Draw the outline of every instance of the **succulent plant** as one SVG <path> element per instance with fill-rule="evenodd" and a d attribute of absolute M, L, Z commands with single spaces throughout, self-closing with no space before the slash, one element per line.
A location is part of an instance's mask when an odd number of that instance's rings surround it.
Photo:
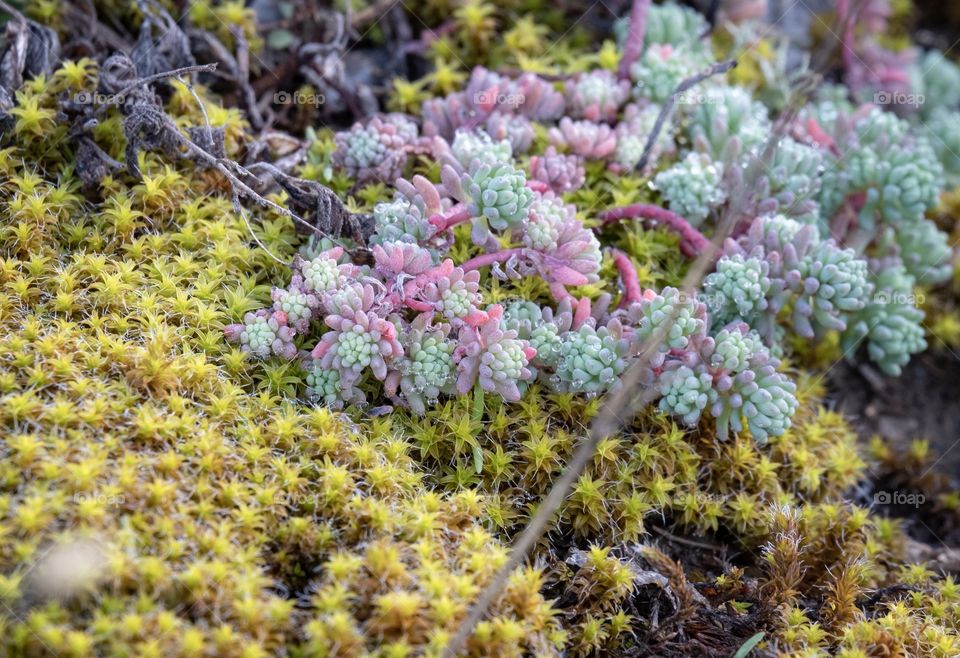
<path fill-rule="evenodd" d="M 342 386 L 352 386 L 359 381 L 368 367 L 379 381 L 387 377 L 387 364 L 403 355 L 403 349 L 398 340 L 397 327 L 391 322 L 378 314 L 374 289 L 370 285 L 352 284 L 339 295 L 329 296 L 325 302 L 329 312 L 324 321 L 331 330 L 325 333 L 310 355 L 315 359 L 319 359 L 320 366 L 327 369 L 338 369 Z"/>
<path fill-rule="evenodd" d="M 458 194 L 466 204 L 473 219 L 472 237 L 475 243 L 484 244 L 489 240 L 491 228 L 500 232 L 520 227 L 527 215 L 535 193 L 526 186 L 526 176 L 522 171 L 507 163 L 490 163 L 474 161 L 469 170 L 456 180 L 445 168 L 444 182 L 450 187 L 456 186 Z"/>
<path fill-rule="evenodd" d="M 620 109 L 629 97 L 629 86 L 626 81 L 620 80 L 610 71 L 602 70 L 582 74 L 566 85 L 567 106 L 569 114 L 572 118 L 597 122 L 601 121 L 610 122 L 614 121 Z"/>
<path fill-rule="evenodd" d="M 615 320 L 608 325 L 595 328 L 587 323 L 576 330 L 563 334 L 556 370 L 557 374 L 555 381 L 560 390 L 582 393 L 596 394 L 609 390 L 617 385 L 620 375 L 626 370 L 630 346 L 630 341 L 626 338 L 619 322 Z"/>
<path fill-rule="evenodd" d="M 722 185 L 723 169 L 719 163 L 712 162 L 706 154 L 691 152 L 680 162 L 656 175 L 654 181 L 656 186 L 667 201 L 671 210 L 684 217 L 694 226 L 698 225 L 706 219 L 712 209 L 722 204 L 726 199 L 726 193 Z"/>
<path fill-rule="evenodd" d="M 890 375 L 899 376 L 912 355 L 926 349 L 926 344 L 922 322 L 925 314 L 914 305 L 916 300 L 913 292 L 914 280 L 901 265 L 884 268 L 873 280 L 875 291 L 873 296 L 857 314 L 842 337 L 843 352 L 852 359 L 858 345 L 865 340 L 868 354 L 877 365 Z"/>
<path fill-rule="evenodd" d="M 615 132 L 609 125 L 587 121 L 575 121 L 565 116 L 557 126 L 549 130 L 550 142 L 556 146 L 567 148 L 573 153 L 589 160 L 598 160 L 607 158 L 613 154 L 617 145 L 617 140 Z"/>
<path fill-rule="evenodd" d="M 729 395 L 721 394 L 714 406 L 713 415 L 718 418 L 718 431 L 721 437 L 725 436 L 724 420 L 729 419 L 730 425 L 737 431 L 742 431 L 744 418 L 752 437 L 761 445 L 766 444 L 770 436 L 781 436 L 791 427 L 791 418 L 799 405 L 795 397 L 796 385 L 776 369 L 780 362 L 763 352 L 755 354 L 750 370 L 745 370 L 734 377 Z"/>
<path fill-rule="evenodd" d="M 691 339 L 704 335 L 707 329 L 707 307 L 697 299 L 669 286 L 651 298 L 638 303 L 630 310 L 631 320 L 638 325 L 638 336 L 645 341 L 654 339 L 664 331 L 660 349 L 664 351 L 671 349 L 685 349 L 689 347 Z"/>
<path fill-rule="evenodd" d="M 931 284 L 942 283 L 952 276 L 954 253 L 950 246 L 947 234 L 940 230 L 933 221 L 924 219 L 918 222 L 907 230 L 898 231 L 894 233 L 900 259 L 907 273 L 915 278 L 918 283 Z"/>
<path fill-rule="evenodd" d="M 737 241 L 728 240 L 724 248 L 725 254 L 765 261 L 768 281 L 764 317 L 747 319 L 771 346 L 775 340 L 774 327 L 781 310 L 792 303 L 792 326 L 801 336 L 812 338 L 818 330 L 844 330 L 850 315 L 863 307 L 871 291 L 867 261 L 857 257 L 853 249 L 841 249 L 831 240 L 821 240 L 815 226 L 802 224 L 782 216 L 756 218 L 747 233 Z"/>
<path fill-rule="evenodd" d="M 302 334 L 309 330 L 309 326 L 320 306 L 320 301 L 317 296 L 307 291 L 295 282 L 289 288 L 273 288 L 271 295 L 275 316 L 286 318 L 286 324 L 296 332 Z"/>
<path fill-rule="evenodd" d="M 510 114 L 502 112 L 493 112 L 484 123 L 484 128 L 493 140 L 498 142 L 506 141 L 511 147 L 514 154 L 526 153 L 530 148 L 535 137 L 536 132 L 532 122 L 526 116 Z"/>
<path fill-rule="evenodd" d="M 617 146 L 613 155 L 611 168 L 615 170 L 632 170 L 639 163 L 650 135 L 654 130 L 661 107 L 651 104 L 641 107 L 635 104 L 629 104 L 624 111 L 623 119 L 616 127 Z M 675 150 L 672 127 L 667 126 L 660 131 L 652 146 L 647 167 L 652 167 L 662 156 Z"/>
<path fill-rule="evenodd" d="M 571 219 L 559 225 L 555 248 L 549 250 L 529 249 L 525 256 L 534 264 L 534 270 L 550 284 L 555 297 L 560 300 L 566 297 L 565 287 L 584 285 L 597 281 L 602 261 L 601 246 L 595 234 L 576 219 Z"/>
<path fill-rule="evenodd" d="M 752 99 L 748 92 L 738 87 L 718 87 L 708 90 L 702 97 L 692 97 L 681 106 L 690 114 L 687 129 L 690 140 L 697 151 L 708 155 L 715 161 L 723 162 L 738 154 L 746 153 L 756 148 L 764 142 L 771 128 L 767 109 L 760 103 Z"/>
<path fill-rule="evenodd" d="M 501 328 L 500 324 L 503 313 L 503 306 L 495 305 L 487 310 L 487 320 L 476 326 L 464 325 L 459 331 L 459 342 L 454 353 L 458 368 L 457 389 L 460 394 L 467 394 L 477 383 L 484 391 L 498 393 L 505 401 L 518 401 L 521 396 L 520 385 L 533 379 L 534 374 L 527 366 L 536 353 L 527 341 L 518 338 L 515 330 Z"/>
<path fill-rule="evenodd" d="M 532 155 L 530 162 L 531 180 L 541 181 L 549 186 L 551 190 L 558 194 L 575 191 L 581 187 L 585 180 L 585 172 L 582 159 L 575 155 L 566 155 L 558 153 L 554 146 L 549 146 L 542 155 Z"/>
<path fill-rule="evenodd" d="M 768 277 L 769 267 L 767 261 L 755 256 L 745 258 L 741 253 L 730 256 L 724 256 L 717 262 L 716 269 L 704 279 L 702 298 L 706 299 L 713 323 L 723 325 L 738 319 L 749 322 L 759 316 L 768 307 L 767 296 L 771 285 Z"/>
<path fill-rule="evenodd" d="M 482 302 L 482 298 L 479 292 L 479 271 L 464 272 L 460 267 L 453 269 L 451 274 L 427 285 L 423 288 L 422 298 L 431 304 L 436 311 L 451 321 L 459 321 L 469 316 L 477 311 Z"/>
<path fill-rule="evenodd" d="M 542 310 L 537 304 L 527 301 L 517 301 L 506 305 L 501 323 L 503 328 L 516 331 L 518 338 L 527 340 L 536 353 L 531 362 L 535 367 L 556 367 L 561 353 L 561 328 L 555 323 L 547 319 Z"/>
<path fill-rule="evenodd" d="M 522 226 L 522 241 L 527 247 L 544 251 L 553 251 L 557 249 L 561 231 L 565 224 L 575 220 L 575 208 L 565 203 L 551 192 L 544 195 L 538 195 L 530 205 L 527 220 Z"/>
<path fill-rule="evenodd" d="M 415 124 L 401 114 L 391 114 L 384 117 L 376 116 L 366 124 L 355 124 L 349 131 L 341 132 L 336 135 L 336 149 L 333 155 L 333 163 L 344 170 L 360 184 L 372 181 L 391 182 L 402 174 L 407 158 L 406 148 L 416 140 L 418 131 Z"/>
<path fill-rule="evenodd" d="M 340 372 L 335 369 L 329 369 L 322 367 L 318 359 L 307 359 L 305 365 L 306 374 L 305 378 L 306 394 L 309 399 L 332 409 L 341 409 L 346 402 L 364 402 L 364 397 L 362 392 L 354 387 L 344 387 L 341 381 Z"/>
<path fill-rule="evenodd" d="M 646 99 L 655 103 L 662 103 L 672 96 L 678 85 L 684 80 L 697 73 L 709 63 L 703 55 L 675 47 L 669 44 L 649 44 L 639 60 L 634 63 L 629 72 L 634 83 L 633 96 L 639 99 Z"/>
<path fill-rule="evenodd" d="M 823 154 L 820 150 L 797 141 L 789 137 L 783 137 L 774 151 L 772 161 L 761 177 L 755 196 L 757 200 L 755 214 L 759 216 L 777 214 L 796 219 L 804 223 L 812 223 L 817 220 L 819 208 L 817 201 L 821 183 L 821 176 L 825 167 Z"/>
<path fill-rule="evenodd" d="M 948 110 L 944 108 L 933 110 L 929 117 L 922 126 L 925 130 L 925 135 L 939 159 L 942 166 L 948 187 L 955 187 L 960 186 L 960 112 Z"/>
<path fill-rule="evenodd" d="M 715 403 L 717 394 L 713 387 L 713 379 L 709 372 L 702 370 L 698 373 L 683 364 L 674 369 L 664 372 L 659 382 L 660 392 L 662 396 L 659 402 L 659 407 L 662 411 L 679 417 L 686 425 L 693 425 L 697 423 L 703 411 Z"/>
<path fill-rule="evenodd" d="M 428 315 L 419 315 L 403 335 L 404 357 L 396 370 L 397 383 L 406 401 L 414 412 L 421 414 L 426 411 L 427 403 L 435 403 L 442 394 L 453 394 L 456 371 L 453 355 L 456 344 L 447 337 L 451 328 L 447 325 L 430 325 Z M 388 379 L 387 390 L 391 390 L 391 383 Z"/>
<path fill-rule="evenodd" d="M 265 310 L 245 313 L 243 324 L 230 324 L 224 330 L 225 335 L 228 340 L 239 343 L 242 350 L 264 359 L 272 355 L 291 359 L 296 355 L 297 349 L 293 343 L 294 329 L 286 324 L 286 317 L 282 314 Z"/>
<path fill-rule="evenodd" d="M 427 244 L 435 230 L 429 223 L 428 217 L 424 217 L 417 208 L 404 199 L 397 199 L 390 202 L 381 202 L 375 206 L 372 214 L 375 224 L 375 230 L 370 239 L 371 244 L 380 245 L 396 242 L 404 242 L 414 244 Z"/>
<path fill-rule="evenodd" d="M 877 236 L 881 222 L 896 225 L 919 220 L 936 202 L 942 184 L 943 168 L 926 137 L 912 134 L 908 123 L 878 108 L 872 108 L 853 122 L 852 132 L 838 146 L 846 155 L 831 162 L 825 171 L 820 201 L 825 217 L 834 217 L 846 200 L 853 200 L 859 236 L 858 241 L 864 242 Z"/>
<path fill-rule="evenodd" d="M 702 14 L 692 9 L 673 2 L 668 2 L 661 5 L 651 5 L 647 13 L 644 40 L 646 44 L 668 44 L 675 47 L 695 51 L 703 48 L 700 36 L 708 32 L 708 26 Z M 614 31 L 622 45 L 629 28 L 629 19 L 622 19 L 615 24 Z"/>
<path fill-rule="evenodd" d="M 373 215 L 375 230 L 369 241 L 372 245 L 394 242 L 415 243 L 431 252 L 435 262 L 449 249 L 451 238 L 448 231 L 439 230 L 429 222 L 431 217 L 442 213 L 450 203 L 445 202 L 436 186 L 424 177 L 417 175 L 410 181 L 398 179 L 394 182 L 397 192 L 392 202 L 377 204 L 374 208 Z"/>
<path fill-rule="evenodd" d="M 298 256 L 294 259 L 293 268 L 302 280 L 302 290 L 316 294 L 320 299 L 326 293 L 340 289 L 355 275 L 356 267 L 348 263 L 341 264 L 339 260 L 343 253 L 343 249 L 339 246 L 322 251 L 308 260 Z"/>
<path fill-rule="evenodd" d="M 468 169 L 474 160 L 480 160 L 495 163 L 510 163 L 512 156 L 512 149 L 510 141 L 504 140 L 494 142 L 486 132 L 482 130 L 469 131 L 461 129 L 456 131 L 455 137 L 451 145 L 451 151 L 459 163 L 464 169 Z"/>
<path fill-rule="evenodd" d="M 922 96 L 921 110 L 924 116 L 929 116 L 940 109 L 955 110 L 960 109 L 960 66 L 945 57 L 943 53 L 935 50 L 931 50 L 924 53 L 917 63 L 920 80 L 914 84 Z"/>

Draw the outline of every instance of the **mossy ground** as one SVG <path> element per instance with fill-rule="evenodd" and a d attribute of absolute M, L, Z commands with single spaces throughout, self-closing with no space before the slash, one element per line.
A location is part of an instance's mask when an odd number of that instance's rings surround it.
<path fill-rule="evenodd" d="M 150 154 L 140 157 L 144 180 L 107 179 L 94 195 L 82 192 L 64 129 L 54 119 L 58 93 L 94 88 L 97 66 L 90 60 L 64 63 L 52 78 L 30 81 L 19 96 L 0 162 L 0 653 L 12 656 L 435 656 L 505 557 L 507 548 L 582 440 L 599 401 L 532 390 L 514 405 L 489 403 L 478 422 L 467 399 L 452 399 L 420 418 L 399 410 L 374 419 L 357 410 L 338 415 L 303 402 L 302 372 L 282 361 L 256 362 L 224 341 L 222 328 L 263 304 L 288 272 L 255 244 L 217 175 Z M 802 408 L 791 431 L 761 449 L 747 436 L 720 443 L 707 426 L 683 430 L 663 415 L 643 410 L 626 431 L 603 442 L 527 566 L 516 573 L 470 641 L 470 655 L 732 655 L 752 634 L 766 633 L 760 651 L 783 656 L 960 656 L 960 591 L 953 579 L 905 562 L 904 533 L 899 523 L 872 512 L 858 490 L 897 455 L 878 441 L 867 450 L 843 417 L 823 406 L 823 373 L 833 353 L 828 344 L 795 359 Z M 633 227 L 604 235 L 634 257 L 644 286 L 676 284 L 685 267 L 673 237 Z M 594 171 L 575 201 L 584 209 L 644 200 L 646 180 Z M 303 243 L 289 220 L 258 208 L 251 213 L 256 233 L 270 252 L 287 261 Z M 452 46 L 469 63 L 483 61 L 483 28 L 494 31 L 478 2 L 465 4 Z M 212 124 L 226 126 L 228 153 L 238 153 L 248 129 L 241 115 L 202 91 Z M 350 182 L 326 176 L 331 134 L 321 131 L 303 173 L 348 193 Z M 174 83 L 166 108 L 184 126 L 202 121 L 190 92 Z M 98 142 L 119 160 L 124 146 L 117 117 L 109 116 L 97 129 Z M 546 294 L 531 282 L 487 289 L 490 300 Z M 535 50 L 519 25 L 503 36 L 512 58 Z M 385 194 L 372 185 L 350 197 L 354 207 L 368 206 Z M 435 73 L 416 93 L 442 92 L 452 82 Z M 566 42 L 551 60 L 562 67 L 573 46 Z M 413 106 L 399 83 L 394 105 Z M 956 493 L 938 492 L 947 509 Z"/>

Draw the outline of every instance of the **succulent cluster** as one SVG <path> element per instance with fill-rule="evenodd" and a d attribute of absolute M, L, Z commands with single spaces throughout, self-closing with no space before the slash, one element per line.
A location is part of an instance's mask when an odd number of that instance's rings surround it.
<path fill-rule="evenodd" d="M 401 175 L 407 162 L 409 150 L 418 140 L 418 128 L 411 120 L 401 114 L 392 114 L 381 117 L 377 115 L 365 124 L 355 124 L 351 130 L 337 134 L 333 160 L 335 165 L 342 168 L 359 183 L 374 181 L 391 182 Z"/>
<path fill-rule="evenodd" d="M 660 106 L 683 80 L 714 62 L 714 54 L 695 33 L 706 26 L 698 13 L 670 3 L 649 8 L 642 50 L 630 68 L 629 82 L 606 70 L 587 71 L 555 84 L 528 72 L 513 78 L 477 67 L 463 90 L 423 102 L 423 149 L 441 163 L 440 185 L 419 176 L 397 180 L 395 200 L 374 206 L 374 267 L 358 269 L 328 298 L 302 296 L 294 280 L 287 292 L 275 292 L 275 310 L 249 316 L 263 326 L 277 326 L 268 349 L 257 343 L 258 354 L 291 354 L 290 334 L 304 334 L 304 322 L 325 317 L 327 327 L 308 369 L 315 381 L 330 381 L 323 368 L 334 369 L 344 392 L 337 404 L 364 399 L 363 370 L 385 383 L 391 400 L 419 408 L 442 393 L 469 391 L 474 384 L 514 401 L 536 380 L 557 391 L 597 394 L 613 387 L 650 334 L 636 305 L 653 303 L 630 290 L 613 312 L 606 297 L 594 297 L 592 311 L 568 289 L 597 282 L 602 259 L 599 243 L 564 197 L 584 185 L 585 164 L 595 160 L 614 173 L 631 173 L 646 151 L 651 184 L 689 237 L 711 228 L 729 206 L 728 192 L 747 186 L 741 235 L 728 240 L 697 295 L 706 315 L 666 362 L 651 367 L 661 408 L 691 423 L 705 411 L 715 417 L 720 435 L 747 426 L 759 441 L 783 433 L 795 408 L 790 381 L 775 371 L 788 334 L 809 338 L 839 331 L 849 348 L 864 340 L 869 355 L 893 375 L 925 344 L 919 327 L 923 314 L 911 304 L 909 291 L 917 277 L 941 280 L 948 276 L 951 252 L 943 234 L 922 215 L 934 204 L 942 183 L 942 168 L 928 140 L 905 121 L 874 107 L 858 109 L 831 88 L 788 127 L 764 167 L 754 166 L 773 127 L 768 108 L 743 87 L 709 79 L 675 99 L 677 117 L 658 128 Z M 543 307 L 532 298 L 493 306 L 484 302 L 479 270 L 489 266 L 496 281 L 517 281 L 532 275 L 545 280 L 559 307 Z M 457 264 L 448 258 L 455 246 L 455 226 L 468 223 L 478 254 Z M 535 123 L 544 127 L 551 146 L 522 165 L 516 158 L 531 147 Z M 336 312 L 336 296 L 369 300 L 369 306 L 349 303 L 348 321 Z M 950 63 L 936 62 L 934 77 L 950 78 Z M 331 355 L 343 350 L 363 354 L 348 361 Z M 231 337 L 255 334 L 251 329 L 229 328 Z M 339 152 L 357 127 L 337 140 Z M 347 324 L 356 335 L 338 337 Z M 336 259 L 320 254 L 329 269 Z"/>
<path fill-rule="evenodd" d="M 398 181 L 395 201 L 376 205 L 374 212 L 373 268 L 346 263 L 343 247 L 334 247 L 296 261 L 289 286 L 273 290 L 274 308 L 247 314 L 243 323 L 227 326 L 225 336 L 256 356 L 298 357 L 294 336 L 307 336 L 321 320 L 327 330 L 310 352 L 302 351 L 310 395 L 334 406 L 364 401 L 369 380 L 383 382 L 388 397 L 421 411 L 426 401 L 435 402 L 440 394 L 469 393 L 475 386 L 515 402 L 536 374 L 528 365 L 536 352 L 525 338 L 501 326 L 502 306 L 485 304 L 479 286 L 481 266 L 505 267 L 504 277 L 537 274 L 546 280 L 559 298 L 569 297 L 565 287 L 596 282 L 602 256 L 598 241 L 575 216 L 574 210 L 549 191 L 541 193 L 529 188 L 524 171 L 485 156 L 475 157 L 461 174 L 449 163 L 443 170 L 444 185 L 437 186 L 418 176 L 412 182 Z M 470 221 L 476 244 L 498 244 L 497 238 L 513 239 L 520 246 L 484 254 L 457 267 L 445 254 L 452 243 L 452 226 Z M 453 149 L 467 152 L 462 136 Z"/>

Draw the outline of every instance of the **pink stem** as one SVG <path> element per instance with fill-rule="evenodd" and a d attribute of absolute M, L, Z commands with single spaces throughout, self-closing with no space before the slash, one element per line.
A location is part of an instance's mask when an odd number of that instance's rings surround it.
<path fill-rule="evenodd" d="M 429 222 L 436 227 L 438 232 L 442 232 L 456 225 L 470 220 L 472 216 L 467 207 L 462 205 L 458 205 L 453 208 L 446 214 L 440 214 L 434 215 L 429 218 Z"/>
<path fill-rule="evenodd" d="M 839 157 L 840 153 L 835 141 L 828 135 L 814 118 L 810 118 L 805 122 L 805 127 L 810 137 L 819 145 L 829 150 L 835 155 Z"/>
<path fill-rule="evenodd" d="M 633 0 L 630 16 L 629 28 L 624 47 L 624 51 L 618 67 L 618 79 L 625 80 L 630 80 L 630 69 L 633 63 L 639 59 L 643 51 L 647 12 L 652 0 Z"/>
<path fill-rule="evenodd" d="M 701 233 L 682 217 L 666 209 L 650 204 L 643 203 L 603 211 L 599 216 L 605 226 L 625 219 L 632 219 L 641 218 L 645 220 L 644 225 L 649 228 L 655 227 L 660 224 L 677 233 L 681 237 L 680 249 L 687 257 L 694 258 L 698 256 L 709 247 L 710 241 Z"/>
<path fill-rule="evenodd" d="M 522 247 L 518 247 L 479 255 L 463 263 L 461 266 L 464 272 L 467 272 L 491 265 L 494 263 L 508 261 L 511 257 L 523 255 L 524 249 Z"/>
<path fill-rule="evenodd" d="M 409 298 L 405 298 L 404 302 L 408 307 L 418 312 L 430 312 L 435 310 L 433 305 L 429 304 L 429 303 Z"/>
<path fill-rule="evenodd" d="M 621 309 L 635 302 L 640 302 L 643 298 L 643 294 L 636 269 L 632 261 L 626 253 L 621 250 L 613 248 L 611 250 L 614 263 L 619 273 L 623 283 L 624 293 L 619 305 Z"/>
<path fill-rule="evenodd" d="M 413 279 L 406 282 L 403 287 L 402 293 L 398 292 L 394 292 L 389 295 L 388 298 L 391 304 L 398 305 L 405 302 L 408 306 L 413 302 L 412 298 L 424 287 L 429 284 L 437 281 L 447 276 L 452 272 L 454 268 L 452 260 L 447 259 L 440 264 L 418 275 Z M 417 309 L 414 305 L 410 307 Z"/>

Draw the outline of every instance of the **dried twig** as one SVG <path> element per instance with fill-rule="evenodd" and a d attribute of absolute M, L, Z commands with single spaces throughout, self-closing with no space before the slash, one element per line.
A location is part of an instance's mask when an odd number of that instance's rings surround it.
<path fill-rule="evenodd" d="M 211 72 L 215 71 L 217 67 L 217 63 L 211 63 L 207 64 L 187 66 L 172 70 L 163 72 L 140 78 L 119 90 L 115 95 L 118 98 L 122 99 L 132 91 L 145 85 L 158 81 L 171 78 L 177 78 L 187 74 L 201 72 Z"/>
<path fill-rule="evenodd" d="M 272 259 L 278 263 L 286 265 L 286 263 L 268 249 L 255 233 L 251 224 L 246 215 L 246 211 L 240 203 L 235 188 L 233 191 L 233 204 L 235 211 L 242 219 L 250 235 L 256 244 Z M 184 81 L 179 75 L 175 78 L 187 87 L 198 106 L 204 119 L 206 138 L 206 143 L 211 146 L 214 142 L 213 130 L 210 124 L 208 115 L 202 101 L 191 83 Z"/>
<path fill-rule="evenodd" d="M 643 153 L 635 168 L 639 171 L 644 171 L 655 143 L 669 115 L 679 96 L 701 82 L 714 76 L 725 73 L 737 65 L 736 60 L 729 60 L 717 63 L 702 71 L 680 82 L 669 98 L 663 104 L 655 122 L 653 129 L 647 139 Z"/>

